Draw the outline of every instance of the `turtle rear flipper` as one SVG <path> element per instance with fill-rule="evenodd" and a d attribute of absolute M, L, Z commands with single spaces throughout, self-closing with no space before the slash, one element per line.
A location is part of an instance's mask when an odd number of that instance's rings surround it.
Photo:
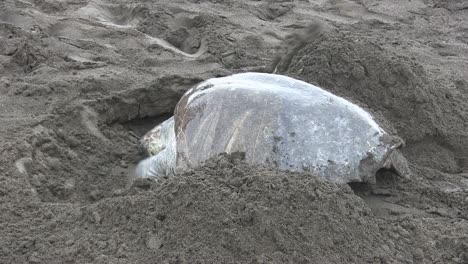
<path fill-rule="evenodd" d="M 401 152 L 399 150 L 395 149 L 388 157 L 386 161 L 385 160 L 384 168 L 392 170 L 399 176 L 402 178 L 406 179 L 410 179 L 412 174 L 412 172 L 409 166 L 408 162 Z"/>

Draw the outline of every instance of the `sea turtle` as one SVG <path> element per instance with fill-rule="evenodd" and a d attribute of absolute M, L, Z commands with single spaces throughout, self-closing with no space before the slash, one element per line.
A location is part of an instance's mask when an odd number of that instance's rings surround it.
<path fill-rule="evenodd" d="M 174 116 L 157 126 L 145 135 L 140 142 L 140 147 L 151 156 L 139 163 L 136 172 L 137 176 L 151 177 L 171 174 L 201 165 L 205 161 L 222 153 L 244 152 L 246 162 L 252 164 L 271 165 L 281 170 L 298 171 L 308 171 L 329 181 L 338 183 L 374 181 L 377 170 L 383 167 L 388 167 L 388 157 L 400 144 L 380 127 L 369 113 L 357 105 L 311 84 L 282 75 L 261 73 L 243 73 L 217 78 L 212 78 L 197 85 L 185 93 L 175 108 Z"/>

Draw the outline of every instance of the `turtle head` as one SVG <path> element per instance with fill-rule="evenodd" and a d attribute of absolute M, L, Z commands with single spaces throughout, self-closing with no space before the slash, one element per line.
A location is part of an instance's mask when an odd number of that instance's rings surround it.
<path fill-rule="evenodd" d="M 161 125 L 159 125 L 154 128 L 145 134 L 140 140 L 138 146 L 140 152 L 145 154 L 149 156 L 153 156 L 157 154 L 164 149 L 166 145 L 164 140 L 161 136 Z"/>

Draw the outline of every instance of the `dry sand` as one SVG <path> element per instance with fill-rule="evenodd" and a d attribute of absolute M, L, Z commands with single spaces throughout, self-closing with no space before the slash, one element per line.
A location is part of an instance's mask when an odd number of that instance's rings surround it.
<path fill-rule="evenodd" d="M 343 0 L 291 1 L 184 0 L 176 1 L 2 0 L 0 4 L 0 263 L 468 263 L 468 2 L 464 0 Z M 179 98 L 191 86 L 207 78 L 245 71 L 278 72 L 313 83 L 369 109 L 388 130 L 405 139 L 406 145 L 401 151 L 411 170 L 411 179 L 400 178 L 393 170 L 379 170 L 376 184 L 337 185 L 324 182 L 311 175 L 280 172 L 271 169 L 249 167 L 237 156 L 220 157 L 194 171 L 156 182 L 132 179 L 131 171 L 139 159 L 135 142 L 144 132 L 169 116 Z"/>

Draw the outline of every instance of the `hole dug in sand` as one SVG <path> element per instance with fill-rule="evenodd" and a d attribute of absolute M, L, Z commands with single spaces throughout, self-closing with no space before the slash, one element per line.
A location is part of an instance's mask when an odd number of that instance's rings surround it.
<path fill-rule="evenodd" d="M 130 182 L 134 166 L 141 158 L 137 150 L 138 139 L 146 132 L 171 114 L 181 95 L 194 84 L 199 82 L 199 79 L 187 79 L 172 76 L 156 81 L 153 86 L 119 93 L 97 100 L 82 101 L 58 111 L 56 116 L 35 127 L 33 132 L 29 139 L 32 151 L 31 158 L 17 160 L 17 167 L 27 177 L 42 201 L 53 202 L 91 202 L 120 193 Z"/>
<path fill-rule="evenodd" d="M 393 167 L 392 169 L 383 168 L 376 172 L 376 180 L 375 184 L 371 183 L 350 183 L 348 184 L 355 194 L 363 200 L 375 215 L 379 215 L 383 216 L 408 214 L 421 215 L 429 215 L 422 210 L 421 210 L 412 206 L 403 206 L 399 204 L 401 193 L 397 185 L 405 181 L 396 171 Z"/>
<path fill-rule="evenodd" d="M 382 169 L 378 170 L 375 176 L 375 183 L 363 182 L 357 182 L 347 183 L 350 187 L 356 194 L 360 195 L 382 195 L 387 196 L 391 195 L 391 188 L 395 186 L 396 181 L 400 180 L 401 176 L 398 175 L 394 169 L 380 168 Z"/>

